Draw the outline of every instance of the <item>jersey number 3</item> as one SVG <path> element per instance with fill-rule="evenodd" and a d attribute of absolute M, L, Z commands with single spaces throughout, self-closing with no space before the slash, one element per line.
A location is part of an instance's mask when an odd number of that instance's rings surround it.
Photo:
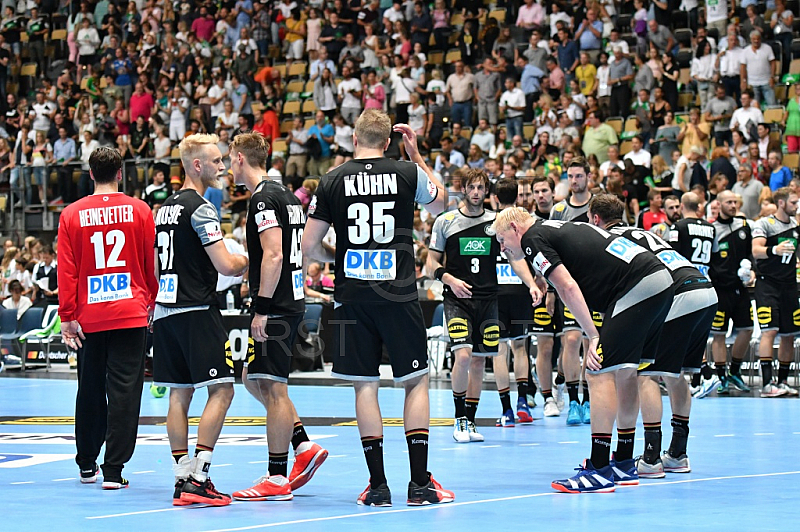
<path fill-rule="evenodd" d="M 350 243 L 356 245 L 366 244 L 372 239 L 379 244 L 389 243 L 394 239 L 395 225 L 395 220 L 392 214 L 386 214 L 386 210 L 394 209 L 395 204 L 394 200 L 384 202 L 376 202 L 370 205 L 362 203 L 353 203 L 347 209 L 348 219 L 353 220 L 355 224 L 348 228 L 348 238 Z"/>
<path fill-rule="evenodd" d="M 123 267 L 126 265 L 125 261 L 119 259 L 125 243 L 125 233 L 120 230 L 112 230 L 105 234 L 101 231 L 96 232 L 90 237 L 90 241 L 93 245 L 97 270 L 108 268 Z M 106 260 L 106 245 L 111 246 L 111 250 Z"/>

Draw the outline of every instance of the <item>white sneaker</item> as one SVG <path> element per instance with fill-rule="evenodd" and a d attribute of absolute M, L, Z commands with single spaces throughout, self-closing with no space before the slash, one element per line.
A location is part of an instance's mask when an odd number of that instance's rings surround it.
<path fill-rule="evenodd" d="M 565 383 L 563 384 L 556 384 L 553 390 L 553 396 L 559 411 L 563 411 L 565 404 L 564 400 L 565 388 Z"/>
<path fill-rule="evenodd" d="M 554 398 L 550 396 L 546 401 L 543 409 L 545 417 L 557 417 L 560 415 L 560 411 L 558 407 Z"/>
<path fill-rule="evenodd" d="M 777 385 L 783 392 L 784 390 L 784 395 L 793 396 L 798 396 L 799 392 L 795 389 L 791 387 L 787 385 L 787 383 L 783 382 Z"/>
<path fill-rule="evenodd" d="M 454 440 L 458 443 L 467 443 L 471 441 L 469 429 L 468 425 L 469 423 L 466 417 L 455 418 L 454 425 L 454 429 L 453 436 Z"/>
<path fill-rule="evenodd" d="M 720 386 L 720 381 L 718 375 L 712 375 L 711 379 L 704 379 L 700 386 L 698 391 L 692 397 L 699 399 L 707 397 L 709 395 Z"/>
<path fill-rule="evenodd" d="M 774 384 L 770 383 L 762 387 L 761 397 L 772 398 L 784 396 L 787 392 Z"/>
<path fill-rule="evenodd" d="M 469 441 L 472 442 L 484 442 L 484 436 L 477 432 L 476 425 L 472 422 L 468 421 Z"/>

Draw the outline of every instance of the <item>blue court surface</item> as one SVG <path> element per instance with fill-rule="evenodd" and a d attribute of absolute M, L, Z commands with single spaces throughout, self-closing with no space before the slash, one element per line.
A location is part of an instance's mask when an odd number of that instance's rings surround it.
<path fill-rule="evenodd" d="M 131 483 L 128 490 L 102 491 L 100 484 L 80 485 L 75 463 L 72 422 L 75 380 L 5 378 L 0 381 L 0 483 L 3 530 L 185 530 L 196 531 L 281 529 L 304 530 L 470 530 L 508 529 L 527 530 L 792 530 L 800 516 L 800 465 L 796 457 L 800 442 L 800 400 L 710 397 L 694 403 L 688 452 L 694 472 L 619 488 L 612 494 L 572 495 L 552 492 L 549 481 L 568 476 L 589 451 L 589 426 L 565 427 L 565 417 L 542 419 L 541 406 L 534 410 L 535 423 L 511 428 L 481 427 L 485 443 L 454 444 L 451 426 L 432 426 L 429 467 L 443 486 L 456 492 L 454 504 L 411 508 L 404 504 L 409 473 L 403 428 L 389 420 L 385 429 L 385 464 L 394 502 L 393 508 L 362 508 L 354 502 L 369 480 L 355 425 L 340 426 L 354 417 L 353 391 L 345 386 L 292 386 L 289 391 L 301 416 L 336 419 L 308 428 L 310 436 L 330 451 L 330 456 L 311 482 L 297 492 L 290 502 L 237 502 L 222 508 L 172 507 L 171 503 L 173 479 L 165 427 L 159 421 L 167 413 L 167 399 L 155 399 L 144 389 L 138 445 L 123 474 Z M 220 442 L 215 451 L 211 475 L 218 488 L 226 493 L 245 488 L 266 471 L 267 453 L 263 426 L 250 425 L 264 410 L 239 386 Z M 384 419 L 402 416 L 402 389 L 381 389 Z M 431 390 L 432 418 L 447 418 L 453 414 L 450 391 Z M 499 402 L 495 391 L 484 391 L 478 415 L 485 423 L 499 415 Z M 667 404 L 664 427 L 664 447 L 668 446 L 671 434 Z M 200 391 L 191 414 L 199 416 L 206 393 Z M 642 426 L 637 428 L 636 454 L 642 453 Z"/>

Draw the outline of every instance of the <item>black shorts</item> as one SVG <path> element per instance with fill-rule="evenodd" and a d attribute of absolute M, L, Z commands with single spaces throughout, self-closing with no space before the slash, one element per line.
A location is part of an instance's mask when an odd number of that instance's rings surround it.
<path fill-rule="evenodd" d="M 557 299 L 556 306 L 556 314 L 559 322 L 556 326 L 557 335 L 563 335 L 564 332 L 574 330 L 581 331 L 582 329 L 574 316 L 571 312 L 560 299 Z M 598 331 L 602 328 L 603 322 L 603 313 L 592 311 L 591 313 L 594 324 Z"/>
<path fill-rule="evenodd" d="M 495 356 L 498 350 L 500 331 L 497 299 L 474 300 L 465 298 L 445 297 L 444 302 L 444 313 L 451 344 L 452 351 L 462 348 L 472 348 L 473 355 L 486 356 Z"/>
<path fill-rule="evenodd" d="M 602 368 L 597 371 L 586 370 L 591 373 L 602 373 L 627 368 L 638 369 L 641 363 L 645 362 L 653 363 L 663 326 L 670 309 L 674 293 L 671 276 L 665 269 L 649 275 L 626 294 L 621 294 L 609 307 L 605 313 L 598 352 L 601 357 Z M 632 293 L 653 294 L 644 299 L 631 302 L 627 300 Z"/>
<path fill-rule="evenodd" d="M 234 382 L 233 362 L 228 335 L 222 321 L 222 317 L 218 308 L 212 307 L 206 310 L 197 310 L 170 315 L 154 321 L 153 372 L 154 382 L 160 385 L 178 388 L 197 388 L 220 383 Z"/>
<path fill-rule="evenodd" d="M 251 336 L 249 340 L 248 354 L 244 365 L 248 368 L 248 380 L 266 379 L 284 383 L 288 383 L 288 378 L 291 371 L 293 348 L 299 326 L 304 317 L 301 313 L 293 316 L 269 317 L 266 328 L 267 340 L 263 342 L 254 342 Z"/>
<path fill-rule="evenodd" d="M 427 356 L 427 338 L 423 315 L 418 301 L 402 303 L 376 304 L 360 304 L 348 303 L 337 306 L 334 312 L 334 319 L 329 324 L 334 327 L 333 365 L 332 376 L 351 381 L 378 381 L 380 377 L 379 368 L 382 356 L 382 346 L 385 345 L 389 356 L 395 382 L 400 382 L 428 373 Z"/>
<path fill-rule="evenodd" d="M 795 285 L 783 285 L 772 284 L 759 276 L 755 286 L 755 296 L 757 311 L 757 317 L 762 331 L 777 330 L 780 335 L 796 335 L 800 330 L 800 305 L 798 301 L 797 289 Z"/>
<path fill-rule="evenodd" d="M 717 306 L 714 302 L 717 294 L 711 286 L 703 289 L 695 289 L 676 295 L 671 309 L 671 313 L 677 310 L 676 306 L 682 301 L 688 302 L 684 296 L 690 296 L 695 303 L 683 313 L 674 319 L 669 319 L 664 325 L 655 358 L 655 362 L 643 369 L 640 374 L 645 375 L 656 375 L 678 377 L 681 372 L 690 373 L 698 373 L 705 353 L 712 324 L 715 318 Z"/>
<path fill-rule="evenodd" d="M 550 315 L 547 311 L 545 298 L 543 298 L 539 305 L 533 308 L 533 323 L 529 329 L 531 333 L 537 335 L 552 336 L 556 334 L 557 323 L 558 321 L 557 317 Z"/>
<path fill-rule="evenodd" d="M 497 308 L 498 320 L 500 328 L 499 337 L 502 341 L 509 339 L 514 340 L 526 337 L 533 323 L 533 310 L 531 297 L 526 290 L 516 294 L 508 294 L 498 295 L 497 302 Z"/>
<path fill-rule="evenodd" d="M 734 329 L 745 330 L 751 330 L 753 327 L 753 320 L 751 302 L 748 292 L 744 289 L 730 289 L 716 288 L 718 303 L 716 314 L 712 326 L 712 334 L 727 334 L 729 322 L 732 319 Z"/>

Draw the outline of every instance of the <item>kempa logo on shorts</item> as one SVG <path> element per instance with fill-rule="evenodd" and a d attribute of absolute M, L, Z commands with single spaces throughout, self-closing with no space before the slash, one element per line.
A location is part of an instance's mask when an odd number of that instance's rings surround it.
<path fill-rule="evenodd" d="M 412 363 L 412 368 L 417 369 L 419 366 L 419 362 L 418 360 L 414 360 Z"/>
<path fill-rule="evenodd" d="M 212 368 L 211 370 L 210 368 L 209 375 L 212 377 L 216 377 L 217 375 L 217 370 L 214 368 Z"/>
<path fill-rule="evenodd" d="M 463 237 L 459 239 L 460 249 L 460 255 L 485 256 L 490 254 L 491 244 L 491 239 L 487 237 L 467 238 Z"/>

